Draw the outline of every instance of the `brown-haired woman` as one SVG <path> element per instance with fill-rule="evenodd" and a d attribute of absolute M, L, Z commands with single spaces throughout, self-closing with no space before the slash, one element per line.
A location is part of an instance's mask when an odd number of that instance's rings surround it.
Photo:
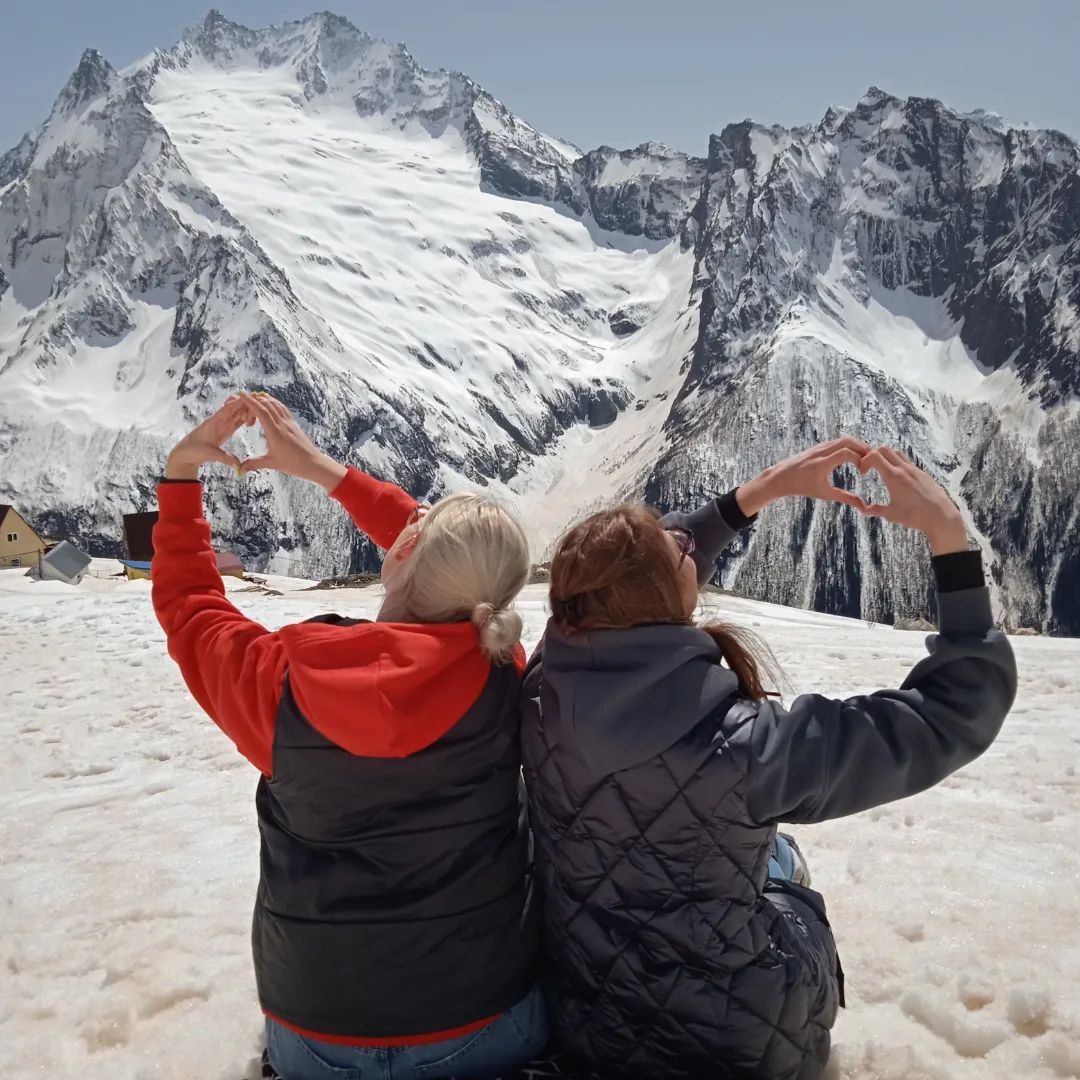
<path fill-rule="evenodd" d="M 798 884 L 796 853 L 776 840 L 777 822 L 815 822 L 850 814 L 924 790 L 978 756 L 992 743 L 1015 696 L 1016 672 L 1010 645 L 994 627 L 979 552 L 969 550 L 964 522 L 942 488 L 898 452 L 843 438 L 795 456 L 693 514 L 662 516 L 644 507 L 616 507 L 585 520 L 562 539 L 552 565 L 551 621 L 525 676 L 522 740 L 545 917 L 544 949 L 559 1049 L 605 1075 L 813 1080 L 823 1074 L 842 988 L 842 976 L 821 896 Z M 693 625 L 699 585 L 710 578 L 719 552 L 769 502 L 792 495 L 833 499 L 928 534 L 938 592 L 940 631 L 900 688 L 842 700 L 803 695 L 787 710 L 769 695 L 767 655 L 738 629 Z M 889 504 L 871 506 L 831 485 L 832 471 L 842 463 L 879 472 L 891 495 Z"/>

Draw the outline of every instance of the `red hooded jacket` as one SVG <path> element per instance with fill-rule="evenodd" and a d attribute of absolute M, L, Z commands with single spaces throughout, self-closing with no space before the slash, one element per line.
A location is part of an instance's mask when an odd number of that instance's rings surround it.
<path fill-rule="evenodd" d="M 402 759 L 423 752 L 447 735 L 479 700 L 493 667 L 479 648 L 477 629 L 469 622 L 445 624 L 404 624 L 369 622 L 347 625 L 319 622 L 295 624 L 272 631 L 242 614 L 227 598 L 211 544 L 210 526 L 203 516 L 201 483 L 164 481 L 159 487 L 159 519 L 154 535 L 152 582 L 154 610 L 167 636 L 168 648 L 197 702 L 274 788 L 275 739 L 283 706 L 295 712 L 321 736 L 350 755 L 371 759 Z M 390 548 L 418 504 L 402 490 L 351 468 L 333 494 L 360 529 L 383 548 Z M 363 1045 L 389 1045 L 441 1041 L 479 1028 L 491 1020 L 490 1015 L 437 1031 L 371 1038 L 283 1022 L 317 1039 Z M 514 658 L 519 677 L 524 667 L 524 654 L 519 645 Z"/>

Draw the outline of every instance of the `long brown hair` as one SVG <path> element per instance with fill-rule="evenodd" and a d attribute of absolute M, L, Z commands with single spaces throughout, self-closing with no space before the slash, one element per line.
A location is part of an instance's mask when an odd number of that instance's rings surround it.
<path fill-rule="evenodd" d="M 618 629 L 657 623 L 693 625 L 685 613 L 685 602 L 670 542 L 659 524 L 660 514 L 651 507 L 624 505 L 595 514 L 569 531 L 561 540 L 552 562 L 550 598 L 555 627 L 566 635 L 597 629 Z M 719 621 L 701 627 L 716 643 L 723 658 L 737 678 L 741 694 L 756 701 L 769 696 L 763 685 L 763 676 L 773 680 L 779 677 L 777 664 L 769 648 L 751 632 Z"/>

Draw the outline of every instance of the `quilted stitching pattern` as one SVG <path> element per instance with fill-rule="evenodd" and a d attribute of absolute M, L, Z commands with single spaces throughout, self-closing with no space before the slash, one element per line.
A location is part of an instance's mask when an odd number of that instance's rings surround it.
<path fill-rule="evenodd" d="M 559 1049 L 592 1064 L 602 1076 L 748 1078 L 759 1080 L 817 1080 L 829 1053 L 829 1033 L 837 1011 L 834 944 L 828 926 L 807 906 L 785 894 L 782 902 L 763 892 L 774 829 L 754 824 L 745 805 L 745 778 L 729 741 L 751 717 L 744 706 L 709 717 L 673 746 L 640 765 L 612 774 L 601 773 L 546 733 L 534 676 L 528 682 L 522 735 L 525 769 L 545 912 L 545 955 L 552 968 Z"/>

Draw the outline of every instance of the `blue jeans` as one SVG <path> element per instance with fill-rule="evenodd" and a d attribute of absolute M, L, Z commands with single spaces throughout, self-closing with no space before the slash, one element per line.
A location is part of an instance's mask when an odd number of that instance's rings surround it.
<path fill-rule="evenodd" d="M 439 1080 L 453 1077 L 462 1080 L 490 1080 L 518 1068 L 542 1054 L 549 1042 L 549 1025 L 546 1007 L 539 991 L 534 990 L 516 1005 L 477 1032 L 435 1044 L 376 1048 L 348 1046 L 327 1043 L 301 1036 L 269 1019 L 266 1023 L 267 1046 L 270 1062 L 284 1080 Z"/>
<path fill-rule="evenodd" d="M 778 834 L 775 839 L 769 861 L 768 877 L 775 879 L 793 881 L 796 867 L 796 856 L 789 843 L 782 835 Z"/>

